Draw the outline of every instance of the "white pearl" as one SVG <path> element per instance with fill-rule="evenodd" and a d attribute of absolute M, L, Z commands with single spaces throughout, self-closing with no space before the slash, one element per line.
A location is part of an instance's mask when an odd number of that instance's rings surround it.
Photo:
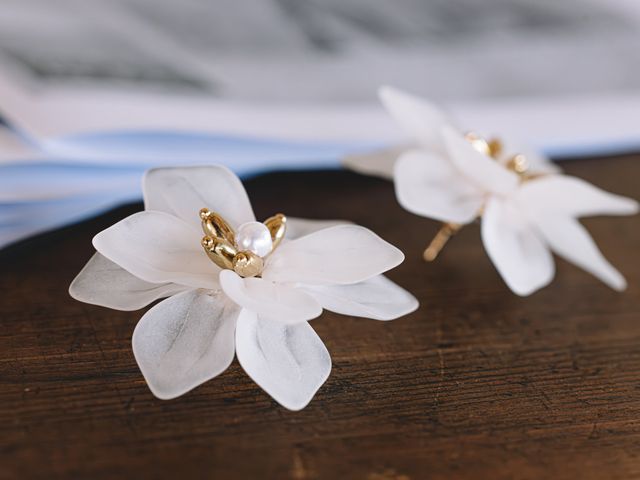
<path fill-rule="evenodd" d="M 268 228 L 262 223 L 253 221 L 242 224 L 237 230 L 235 237 L 237 247 L 241 251 L 250 251 L 261 257 L 265 256 L 271 252 L 273 245 L 272 239 Z"/>

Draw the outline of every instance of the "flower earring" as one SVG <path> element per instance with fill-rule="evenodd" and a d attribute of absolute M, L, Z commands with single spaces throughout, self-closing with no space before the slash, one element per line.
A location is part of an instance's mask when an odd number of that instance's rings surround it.
<path fill-rule="evenodd" d="M 608 193 L 580 179 L 561 174 L 556 166 L 543 157 L 495 140 L 487 140 L 474 133 L 464 134 L 453 126 L 444 113 L 426 101 L 385 86 L 380 92 L 381 100 L 391 115 L 414 139 L 414 143 L 399 151 L 379 152 L 372 156 L 356 156 L 345 159 L 345 165 L 357 171 L 393 178 L 398 201 L 407 210 L 418 215 L 443 221 L 443 226 L 423 253 L 424 260 L 433 261 L 453 234 L 465 225 L 480 217 L 483 244 L 494 265 L 510 289 L 518 295 L 528 295 L 550 283 L 556 273 L 551 251 L 591 273 L 615 290 L 626 289 L 626 280 L 603 256 L 586 230 L 578 221 L 579 217 L 603 214 L 616 215 L 630 215 L 638 212 L 638 204 L 635 200 Z"/>
<path fill-rule="evenodd" d="M 161 399 L 175 398 L 223 372 L 236 356 L 247 374 L 282 406 L 295 411 L 305 407 L 328 377 L 332 366 L 328 350 L 308 322 L 326 309 L 342 314 L 389 321 L 414 311 L 419 305 L 414 297 L 381 274 L 403 262 L 404 254 L 366 228 L 342 222 L 301 220 L 278 214 L 263 223 L 256 222 L 249 200 L 239 179 L 223 166 L 202 167 L 153 169 L 143 177 L 145 211 L 136 213 L 94 236 L 93 242 L 97 252 L 69 287 L 71 296 L 84 302 L 122 310 L 136 310 L 165 297 L 142 316 L 134 331 L 132 341 L 134 356 L 152 392 Z"/>

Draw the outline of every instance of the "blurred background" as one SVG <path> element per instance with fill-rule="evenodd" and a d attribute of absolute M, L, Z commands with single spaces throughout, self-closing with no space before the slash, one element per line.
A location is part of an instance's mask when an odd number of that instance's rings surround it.
<path fill-rule="evenodd" d="M 29 236 L 92 216 L 122 203 L 139 200 L 141 174 L 150 166 L 223 163 L 244 177 L 271 170 L 339 168 L 341 157 L 403 142 L 403 136 L 378 103 L 376 92 L 380 85 L 391 85 L 428 98 L 448 109 L 463 127 L 524 142 L 555 159 L 614 154 L 640 149 L 640 3 L 635 0 L 483 0 L 209 0 L 0 0 L 0 248 Z"/>

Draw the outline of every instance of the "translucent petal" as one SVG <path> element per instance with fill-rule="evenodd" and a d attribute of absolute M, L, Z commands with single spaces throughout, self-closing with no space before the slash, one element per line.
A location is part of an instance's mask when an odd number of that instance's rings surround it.
<path fill-rule="evenodd" d="M 549 214 L 535 219 L 537 226 L 553 251 L 598 278 L 613 289 L 620 291 L 626 289 L 627 284 L 624 278 L 604 257 L 587 231 L 576 219 L 552 214 Z"/>
<path fill-rule="evenodd" d="M 322 307 L 312 296 L 299 289 L 286 285 L 276 283 L 259 278 L 242 278 L 230 270 L 223 270 L 220 274 L 220 283 L 227 296 L 237 304 L 246 309 L 259 313 L 262 317 L 267 317 L 280 322 L 289 324 L 303 322 L 318 317 L 322 312 Z"/>
<path fill-rule="evenodd" d="M 236 349 L 239 362 L 250 377 L 275 400 L 289 410 L 299 410 L 305 407 L 328 377 L 331 369 L 331 361 L 330 356 L 322 341 L 309 324 L 305 322 L 293 325 L 286 325 L 259 317 L 253 312 L 243 309 L 238 319 L 236 331 Z"/>
<path fill-rule="evenodd" d="M 530 225 L 520 212 L 507 202 L 493 197 L 487 203 L 482 220 L 481 230 L 483 243 L 488 254 L 498 271 L 511 290 L 518 295 L 526 296 L 550 283 L 555 273 L 555 268 L 552 255 L 534 227 Z"/>
<path fill-rule="evenodd" d="M 417 147 L 414 145 L 405 145 L 368 152 L 348 155 L 342 159 L 342 165 L 346 168 L 365 175 L 376 176 L 389 180 L 393 179 L 394 166 L 398 158 L 407 151 Z"/>
<path fill-rule="evenodd" d="M 301 286 L 318 300 L 322 306 L 328 310 L 341 314 L 369 318 L 379 320 L 391 320 L 415 311 L 419 305 L 417 299 L 408 292 L 382 275 L 379 275 L 363 282 L 349 285 L 323 286 L 305 285 Z"/>
<path fill-rule="evenodd" d="M 585 181 L 575 177 L 560 175 L 551 175 L 524 183 L 518 192 L 517 198 L 521 205 L 537 217 L 543 217 L 549 214 L 560 213 L 575 217 L 606 214 L 611 215 L 630 215 L 638 212 L 638 202 L 633 199 L 613 194 L 600 189 Z"/>
<path fill-rule="evenodd" d="M 462 134 L 451 128 L 443 127 L 442 133 L 448 153 L 448 157 L 462 175 L 481 189 L 491 193 L 505 195 L 512 193 L 517 187 L 519 183 L 518 175 L 502 166 L 495 160 L 475 150 Z"/>
<path fill-rule="evenodd" d="M 193 287 L 217 288 L 218 284 L 217 280 L 219 269 L 207 257 L 200 244 L 202 234 L 196 228 L 173 216 L 162 212 L 147 211 L 137 213 L 128 217 L 96 235 L 93 240 L 93 244 L 97 251 L 135 276 L 152 283 L 176 283 Z"/>
<path fill-rule="evenodd" d="M 360 282 L 391 269 L 401 263 L 404 258 L 402 252 L 366 228 L 354 225 L 342 225 L 321 230 L 284 244 L 274 251 L 268 259 L 263 274 L 264 279 L 277 282 L 298 282 L 314 284 L 346 284 Z"/>
<path fill-rule="evenodd" d="M 444 153 L 444 147 L 440 133 L 441 128 L 446 125 L 452 125 L 452 120 L 440 109 L 426 100 L 387 86 L 379 88 L 379 97 L 386 109 L 394 119 L 405 131 L 429 150 L 439 153 Z"/>
<path fill-rule="evenodd" d="M 141 280 L 97 252 L 89 261 L 73 281 L 69 289 L 70 295 L 77 300 L 87 303 L 115 309 L 128 311 L 140 309 L 158 299 L 170 296 L 185 290 L 187 287 L 171 283 L 152 283 Z"/>
<path fill-rule="evenodd" d="M 534 151 L 525 149 L 518 150 L 524 155 L 527 160 L 528 165 L 528 172 L 535 174 L 561 174 L 562 170 L 559 165 L 546 157 Z"/>
<path fill-rule="evenodd" d="M 219 214 L 235 228 L 244 223 L 255 220 L 252 208 L 243 185 L 235 174 L 225 167 L 221 166 L 201 166 L 196 167 L 162 168 L 149 170 L 145 175 L 143 183 L 143 192 L 146 210 L 154 210 L 161 211 L 174 215 L 195 226 L 200 229 L 200 219 L 198 214 L 201 208 L 205 207 Z"/>
<path fill-rule="evenodd" d="M 340 225 L 347 225 L 352 223 L 345 220 L 321 220 L 307 219 L 292 217 L 287 217 L 286 235 L 285 238 L 291 240 L 301 237 L 320 230 Z"/>
<path fill-rule="evenodd" d="M 226 298 L 222 292 L 215 293 L 203 290 L 191 290 L 166 299 L 149 310 L 142 318 L 134 330 L 132 342 L 135 358 L 149 387 L 155 396 L 162 399 L 171 399 L 183 394 L 226 370 L 234 358 L 234 333 L 236 322 L 240 309 Z"/>
<path fill-rule="evenodd" d="M 415 150 L 403 154 L 395 165 L 395 190 L 399 203 L 407 210 L 415 214 L 447 222 L 462 223 L 468 223 L 477 217 L 484 199 L 483 192 L 468 181 L 454 168 L 452 164 L 441 156 L 436 154 Z"/>
<path fill-rule="evenodd" d="M 500 160 L 505 162 L 512 158 L 515 154 L 521 154 L 526 157 L 529 168 L 529 172 L 540 174 L 559 174 L 563 171 L 558 164 L 552 161 L 543 154 L 526 146 L 523 147 L 523 142 L 513 141 L 512 136 L 508 139 L 500 139 L 502 146 L 502 153 Z"/>

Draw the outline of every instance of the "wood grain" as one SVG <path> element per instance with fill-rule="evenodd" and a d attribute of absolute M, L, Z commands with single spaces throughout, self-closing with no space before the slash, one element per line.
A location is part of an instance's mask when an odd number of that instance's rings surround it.
<path fill-rule="evenodd" d="M 91 236 L 141 207 L 137 205 L 121 208 L 97 219 L 19 244 L 0 253 L 0 479 L 196 478 L 353 479 L 375 480 L 440 478 L 535 479 L 640 478 L 640 217 L 598 218 L 584 221 L 608 258 L 624 272 L 631 286 L 624 294 L 615 293 L 589 275 L 558 259 L 554 284 L 526 299 L 510 293 L 488 260 L 481 245 L 477 225 L 464 228 L 435 263 L 426 266 L 420 259 L 422 249 L 437 229 L 436 223 L 400 210 L 390 183 L 345 172 L 272 173 L 246 182 L 259 219 L 280 211 L 296 216 L 349 219 L 373 229 L 405 252 L 408 260 L 389 276 L 420 298 L 421 308 L 410 316 L 388 323 L 327 314 L 312 323 L 332 354 L 334 371 L 307 409 L 294 414 L 278 406 L 246 376 L 236 362 L 225 373 L 175 401 L 159 401 L 151 395 L 135 363 L 130 346 L 131 333 L 142 312 L 125 313 L 78 303 L 67 296 L 68 284 L 92 254 Z M 640 156 L 566 162 L 566 170 L 617 193 L 639 197 Z"/>

